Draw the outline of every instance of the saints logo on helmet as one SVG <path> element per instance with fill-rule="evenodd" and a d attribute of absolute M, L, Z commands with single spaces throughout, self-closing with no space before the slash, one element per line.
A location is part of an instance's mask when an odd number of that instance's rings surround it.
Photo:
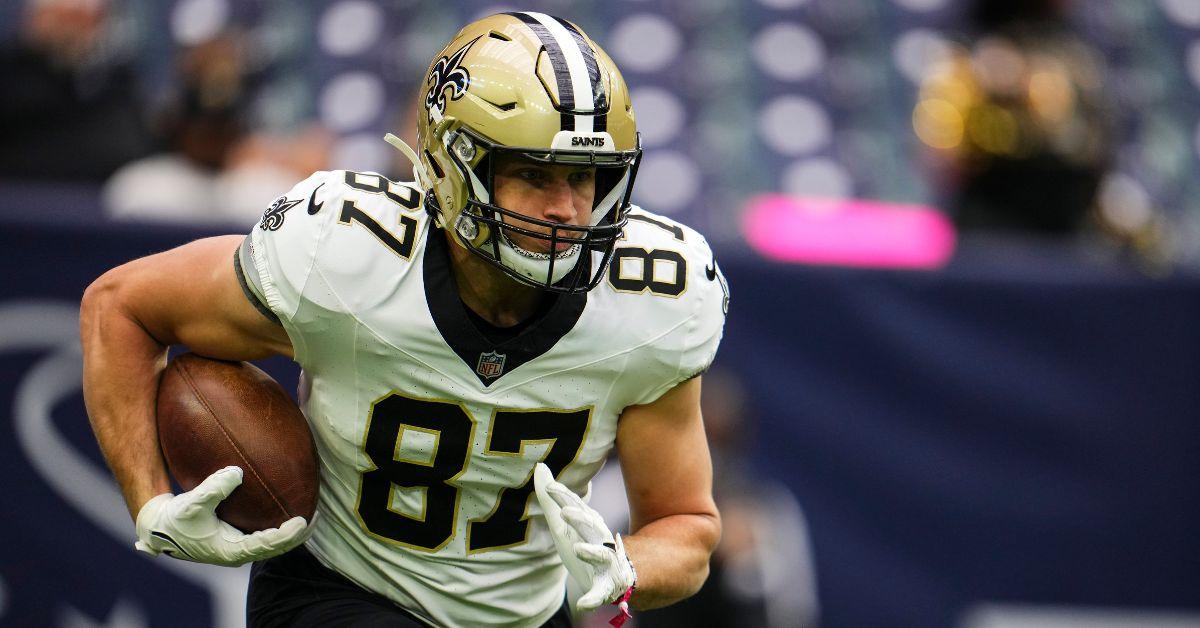
<path fill-rule="evenodd" d="M 446 98 L 445 89 L 452 89 L 451 99 L 457 100 L 464 94 L 471 79 L 467 69 L 460 66 L 463 57 L 474 42 L 473 39 L 449 57 L 444 56 L 436 60 L 430 70 L 426 84 L 430 85 L 425 101 L 425 106 L 427 110 L 430 122 L 439 121 L 446 107 Z"/>
<path fill-rule="evenodd" d="M 425 115 L 418 117 L 417 178 L 425 189 L 426 206 L 452 240 L 520 282 L 553 291 L 584 292 L 599 284 L 628 215 L 630 192 L 642 152 L 627 88 L 612 59 L 576 25 L 560 18 L 528 11 L 493 15 L 468 25 L 436 56 L 426 75 Z M 595 191 L 590 224 L 570 225 L 526 216 L 494 203 L 495 162 L 502 158 L 594 169 Z M 515 241 L 532 239 L 543 241 L 536 251 Z"/>

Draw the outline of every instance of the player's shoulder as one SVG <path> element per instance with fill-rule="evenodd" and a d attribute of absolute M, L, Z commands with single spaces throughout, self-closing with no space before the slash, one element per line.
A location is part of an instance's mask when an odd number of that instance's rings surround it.
<path fill-rule="evenodd" d="M 346 249 L 352 249 L 363 254 L 374 252 L 377 245 L 382 244 L 387 251 L 407 260 L 419 246 L 418 234 L 424 232 L 427 215 L 422 206 L 422 192 L 412 183 L 392 180 L 379 173 L 344 170 L 319 171 L 298 184 L 276 203 L 293 204 L 302 202 L 305 226 L 296 228 L 296 238 L 303 238 L 307 231 L 314 237 L 305 239 L 319 243 L 319 250 L 335 250 L 339 259 L 344 258 Z M 264 217 L 264 230 L 274 225 L 267 225 L 269 211 Z"/>
<path fill-rule="evenodd" d="M 723 279 L 717 280 L 715 258 L 707 240 L 696 230 L 674 219 L 632 206 L 621 238 L 616 245 L 606 283 L 616 292 L 665 297 L 686 301 L 709 297 L 724 290 Z M 660 308 L 668 304 L 652 299 L 644 301 L 646 305 Z"/>
<path fill-rule="evenodd" d="M 702 257 L 711 255 L 711 250 L 706 239 L 699 232 L 685 224 L 669 217 L 649 211 L 634 204 L 629 211 L 622 244 L 626 246 L 639 246 L 645 248 L 667 248 Z"/>
<path fill-rule="evenodd" d="M 356 305 L 358 293 L 407 277 L 420 250 L 427 224 L 426 214 L 421 208 L 421 194 L 414 185 L 393 181 L 378 173 L 333 170 L 317 172 L 297 184 L 269 207 L 247 241 L 247 258 L 264 281 L 264 289 L 277 295 L 275 299 L 289 315 L 305 301 L 318 303 L 323 308 L 334 310 Z M 314 277 L 327 284 L 320 290 Z"/>
<path fill-rule="evenodd" d="M 312 190 L 308 210 L 312 214 L 319 213 L 329 204 L 330 215 L 334 215 L 338 221 L 345 222 L 344 214 L 352 214 L 351 205 L 362 211 L 383 215 L 397 212 L 415 215 L 420 214 L 422 194 L 414 183 L 393 180 L 377 172 L 362 172 L 347 170 L 333 170 L 316 172 L 296 187 L 301 190 Z"/>
<path fill-rule="evenodd" d="M 643 321 L 644 335 L 654 336 L 684 323 L 717 329 L 721 327 L 728 307 L 729 289 L 707 241 L 699 232 L 676 220 L 635 207 L 631 208 L 622 237 L 615 246 L 604 283 L 607 296 L 599 302 Z"/>
<path fill-rule="evenodd" d="M 631 369 L 639 374 L 638 382 L 629 382 L 633 403 L 649 403 L 680 382 L 706 369 L 711 362 L 721 339 L 729 301 L 729 289 L 706 239 L 696 230 L 674 219 L 632 207 L 621 239 L 616 244 L 604 283 L 604 293 L 596 299 L 597 311 L 610 324 L 601 326 L 608 339 L 621 338 L 639 349 L 629 353 Z"/>
<path fill-rule="evenodd" d="M 265 232 L 276 232 L 277 237 L 284 238 L 328 230 L 330 224 L 353 222 L 354 217 L 364 213 L 390 223 L 394 221 L 394 213 L 410 214 L 414 219 L 423 218 L 420 209 L 422 194 L 414 184 L 394 181 L 379 173 L 342 170 L 317 171 L 295 185 L 287 192 L 276 199 L 264 212 L 258 228 Z M 306 218 L 288 219 L 297 214 L 306 215 Z"/>
<path fill-rule="evenodd" d="M 406 265 L 420 248 L 429 217 L 422 207 L 422 194 L 414 184 L 392 180 L 379 173 L 336 170 L 317 174 L 308 179 L 313 189 L 307 211 L 311 214 L 324 214 L 325 233 L 320 247 L 318 264 L 323 270 L 353 274 L 384 266 L 384 273 L 397 273 L 396 264 Z"/>

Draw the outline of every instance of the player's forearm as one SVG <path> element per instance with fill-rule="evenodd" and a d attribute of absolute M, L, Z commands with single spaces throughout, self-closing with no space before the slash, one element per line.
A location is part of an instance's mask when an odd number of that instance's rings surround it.
<path fill-rule="evenodd" d="M 624 538 L 628 555 L 637 573 L 637 588 L 630 602 L 635 608 L 645 610 L 669 605 L 696 594 L 709 574 L 709 559 L 720 537 L 720 518 L 715 514 L 682 514 L 665 517 L 644 525 L 636 533 Z"/>
<path fill-rule="evenodd" d="M 158 379 L 165 362 L 166 348 L 147 333 L 144 328 L 121 310 L 118 281 L 106 275 L 89 287 L 81 304 L 80 320 L 84 367 L 83 382 L 84 397 L 91 424 L 104 455 L 122 491 L 131 515 L 135 518 L 140 507 L 153 496 L 171 490 L 158 443 L 154 406 Z"/>

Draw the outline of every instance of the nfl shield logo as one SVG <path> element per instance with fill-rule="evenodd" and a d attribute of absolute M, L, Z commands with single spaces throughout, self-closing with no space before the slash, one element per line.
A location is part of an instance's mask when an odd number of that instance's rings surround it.
<path fill-rule="evenodd" d="M 503 371 L 506 355 L 494 351 L 481 354 L 478 364 L 477 369 L 478 374 L 487 379 L 493 379 L 500 376 Z"/>

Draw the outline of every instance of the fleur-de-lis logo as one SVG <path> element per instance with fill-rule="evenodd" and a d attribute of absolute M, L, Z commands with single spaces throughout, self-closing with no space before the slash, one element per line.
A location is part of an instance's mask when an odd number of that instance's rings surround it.
<path fill-rule="evenodd" d="M 301 200 L 289 200 L 285 197 L 281 196 L 265 211 L 259 226 L 261 230 L 272 231 L 277 230 L 283 225 L 285 217 L 285 212 L 301 202 Z"/>
<path fill-rule="evenodd" d="M 434 121 L 434 109 L 440 114 L 444 114 L 446 105 L 446 98 L 445 89 L 451 88 L 451 100 L 457 100 L 465 93 L 470 81 L 470 75 L 466 68 L 460 65 L 466 53 L 478 38 L 476 38 L 448 57 L 441 57 L 434 63 L 427 78 L 426 84 L 430 86 L 425 99 L 425 104 L 430 123 Z"/>

